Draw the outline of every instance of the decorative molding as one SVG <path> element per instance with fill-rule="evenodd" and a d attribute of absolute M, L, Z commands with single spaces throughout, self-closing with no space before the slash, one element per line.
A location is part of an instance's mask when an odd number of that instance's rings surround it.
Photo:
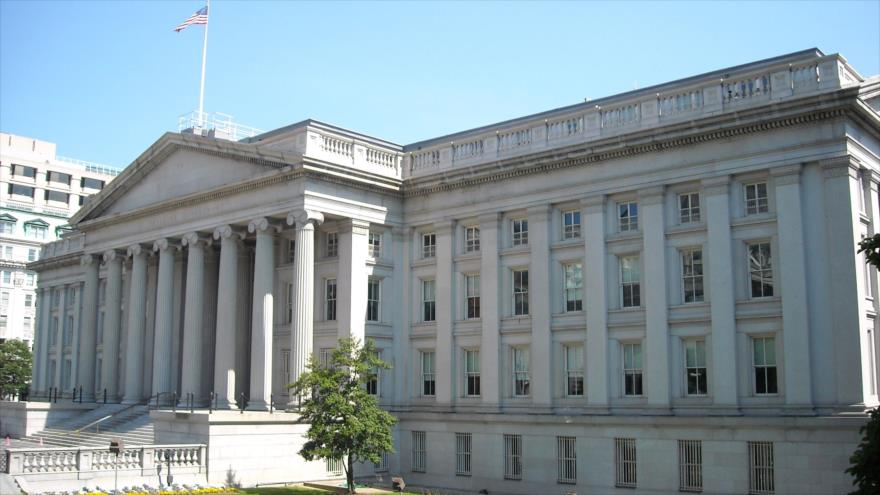
<path fill-rule="evenodd" d="M 225 238 L 236 237 L 240 240 L 243 240 L 247 234 L 241 229 L 239 229 L 227 224 L 219 227 L 215 228 L 212 235 L 215 240 L 220 240 Z"/>
<path fill-rule="evenodd" d="M 542 216 L 546 217 L 541 220 L 546 220 L 552 210 L 552 205 L 548 204 L 541 204 L 537 205 L 526 207 L 528 217 L 537 216 Z"/>
<path fill-rule="evenodd" d="M 125 257 L 125 253 L 119 250 L 115 249 L 110 249 L 103 252 L 102 255 L 104 263 L 109 263 L 121 259 Z"/>
<path fill-rule="evenodd" d="M 338 223 L 339 227 L 338 232 L 340 234 L 351 233 L 354 235 L 368 235 L 370 231 L 370 223 L 366 221 L 362 220 L 349 218 L 341 221 Z"/>
<path fill-rule="evenodd" d="M 859 175 L 860 162 L 850 155 L 841 156 L 818 161 L 822 169 L 824 178 L 831 178 L 849 176 L 854 179 L 857 179 Z"/>
<path fill-rule="evenodd" d="M 433 226 L 434 233 L 438 236 L 451 234 L 454 230 L 455 224 L 455 220 L 449 219 L 444 219 L 446 220 L 441 220 L 434 223 Z"/>
<path fill-rule="evenodd" d="M 803 166 L 802 164 L 797 163 L 779 167 L 771 168 L 769 171 L 770 175 L 774 178 L 774 183 L 776 187 L 780 186 L 798 184 L 800 183 L 800 176 Z"/>
<path fill-rule="evenodd" d="M 478 220 L 480 229 L 487 228 L 496 228 L 497 230 L 501 217 L 501 212 L 491 212 L 479 215 Z"/>
<path fill-rule="evenodd" d="M 307 210 L 295 210 L 288 213 L 286 220 L 286 224 L 293 226 L 298 229 L 301 229 L 305 227 L 309 224 L 320 226 L 324 221 L 324 215 L 319 211 L 305 209 Z"/>
<path fill-rule="evenodd" d="M 202 243 L 202 247 L 210 246 L 212 242 L 212 237 L 203 235 L 197 232 L 191 232 L 186 234 L 181 237 L 181 246 L 195 246 Z"/>
<path fill-rule="evenodd" d="M 83 267 L 87 267 L 99 263 L 99 255 L 93 254 L 83 254 L 80 258 L 80 265 Z"/>
<path fill-rule="evenodd" d="M 662 204 L 665 193 L 665 186 L 655 186 L 638 190 L 638 200 L 641 205 L 651 205 Z"/>
<path fill-rule="evenodd" d="M 701 182 L 701 193 L 707 196 L 712 196 L 724 194 L 729 194 L 731 179 L 730 175 L 724 175 L 703 179 Z"/>
<path fill-rule="evenodd" d="M 146 251 L 144 250 L 142 245 L 138 244 L 134 244 L 127 248 L 127 257 L 134 257 L 138 256 L 142 254 L 146 254 Z"/>
<path fill-rule="evenodd" d="M 248 225 L 248 231 L 251 233 L 259 233 L 269 231 L 275 231 L 269 234 L 276 234 L 281 232 L 281 226 L 274 221 L 269 219 L 268 217 L 261 217 L 250 221 Z"/>
<path fill-rule="evenodd" d="M 582 208 L 586 214 L 599 213 L 604 213 L 604 210 L 607 199 L 606 195 L 601 195 L 592 196 L 581 199 L 580 203 Z"/>

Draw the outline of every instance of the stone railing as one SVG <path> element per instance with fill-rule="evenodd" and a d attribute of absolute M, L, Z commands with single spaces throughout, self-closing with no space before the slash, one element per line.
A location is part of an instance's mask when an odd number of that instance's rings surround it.
<path fill-rule="evenodd" d="M 403 154 L 397 150 L 386 148 L 348 136 L 331 134 L 323 129 L 315 127 L 308 127 L 306 131 L 307 137 L 304 148 L 297 146 L 304 155 L 332 163 L 346 166 L 377 174 L 382 176 L 400 179 L 401 175 Z"/>
<path fill-rule="evenodd" d="M 710 116 L 820 91 L 832 90 L 859 82 L 859 76 L 837 55 L 820 56 L 811 52 L 781 59 L 772 63 L 758 63 L 741 67 L 730 73 L 714 73 L 701 78 L 691 78 L 680 85 L 670 84 L 579 105 L 529 119 L 451 136 L 449 141 L 429 141 L 415 144 L 404 160 L 405 177 L 425 176 L 452 168 L 475 166 L 503 158 L 525 155 L 559 147 L 583 143 L 687 120 Z"/>
<path fill-rule="evenodd" d="M 80 233 L 74 233 L 66 236 L 59 240 L 44 244 L 40 251 L 39 259 L 48 259 L 68 254 L 75 253 L 82 250 L 84 246 L 85 235 Z"/>
<path fill-rule="evenodd" d="M 174 468 L 185 468 L 189 472 L 204 472 L 206 465 L 206 444 L 177 444 L 175 445 L 151 445 L 131 447 L 123 450 L 118 457 L 110 452 L 107 447 L 39 448 L 11 448 L 0 451 L 0 472 L 18 476 L 38 475 L 42 476 L 54 474 L 124 470 L 133 470 L 152 471 L 158 465 L 170 466 Z"/>

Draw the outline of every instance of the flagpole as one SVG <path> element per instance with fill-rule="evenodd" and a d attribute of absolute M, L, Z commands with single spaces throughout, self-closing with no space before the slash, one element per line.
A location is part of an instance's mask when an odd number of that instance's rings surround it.
<path fill-rule="evenodd" d="M 201 75 L 200 87 L 199 108 L 199 124 L 200 128 L 204 128 L 205 121 L 204 114 L 204 91 L 205 81 L 206 59 L 208 36 L 208 23 L 210 16 L 210 0 L 206 0 L 207 16 L 205 26 Z"/>

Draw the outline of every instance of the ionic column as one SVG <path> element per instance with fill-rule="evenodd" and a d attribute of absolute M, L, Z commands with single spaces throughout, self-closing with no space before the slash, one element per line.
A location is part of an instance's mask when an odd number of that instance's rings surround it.
<path fill-rule="evenodd" d="M 645 307 L 646 331 L 645 355 L 649 357 L 646 364 L 647 398 L 649 406 L 668 408 L 670 404 L 670 387 L 668 307 L 666 267 L 666 254 L 665 221 L 663 210 L 663 186 L 639 191 L 639 206 L 641 210 L 643 237 L 643 248 L 642 257 L 644 269 L 644 280 L 643 303 Z"/>
<path fill-rule="evenodd" d="M 143 354 L 145 323 L 145 306 L 147 294 L 147 254 L 141 245 L 134 245 L 128 248 L 128 255 L 132 257 L 132 269 L 128 301 L 127 345 L 125 357 L 125 388 L 123 404 L 133 404 L 141 402 L 143 398 Z"/>
<path fill-rule="evenodd" d="M 217 395 L 216 404 L 218 409 L 236 409 L 236 323 L 238 319 L 238 311 L 237 292 L 239 283 L 238 272 L 239 247 L 243 234 L 226 225 L 215 230 L 212 237 L 221 242 L 217 306 L 214 381 L 214 388 Z"/>
<path fill-rule="evenodd" d="M 195 233 L 189 233 L 182 238 L 182 245 L 188 247 L 185 292 L 181 388 L 180 401 L 184 402 L 188 394 L 193 394 L 196 404 L 202 404 L 202 340 L 204 288 L 204 262 L 205 258 L 204 247 L 210 240 Z"/>
<path fill-rule="evenodd" d="M 172 392 L 171 367 L 173 323 L 173 292 L 174 252 L 175 246 L 166 239 L 160 239 L 154 243 L 153 250 L 159 252 L 159 261 L 157 285 L 155 317 L 155 333 L 153 353 L 153 364 L 152 395 Z"/>
<path fill-rule="evenodd" d="M 45 368 L 46 360 L 45 349 L 48 336 L 47 323 L 42 314 L 43 306 L 48 305 L 46 288 L 38 288 L 37 293 L 36 309 L 40 312 L 34 315 L 36 321 L 33 347 L 34 361 L 32 377 L 33 388 L 32 395 L 36 396 L 43 392 L 45 387 Z"/>
<path fill-rule="evenodd" d="M 275 261 L 274 254 L 275 234 L 280 230 L 267 218 L 260 218 L 250 222 L 248 229 L 250 233 L 256 233 L 255 264 L 254 268 L 251 355 L 250 398 L 248 405 L 249 410 L 268 410 L 271 395 L 273 319 L 273 311 L 274 301 L 273 296 Z"/>
<path fill-rule="evenodd" d="M 68 285 L 61 285 L 59 290 L 61 291 L 59 299 L 58 320 L 57 330 L 56 361 L 56 367 L 53 382 L 55 387 L 63 390 L 63 378 L 65 342 L 65 328 L 67 307 Z M 72 328 L 68 331 L 73 332 Z"/>
<path fill-rule="evenodd" d="M 82 386 L 83 401 L 94 401 L 95 373 L 95 364 L 98 291 L 99 287 L 99 261 L 96 256 L 89 254 L 81 257 L 81 263 L 85 268 L 85 281 L 83 291 L 83 300 L 80 339 L 80 351 L 77 382 Z"/>
<path fill-rule="evenodd" d="M 323 222 L 323 215 L 319 212 L 306 210 L 297 212 L 291 212 L 287 218 L 287 223 L 295 226 L 296 231 L 293 286 L 293 314 L 291 330 L 290 355 L 290 374 L 288 378 L 290 383 L 296 382 L 305 371 L 313 351 L 314 293 L 314 239 L 315 227 Z M 290 405 L 295 404 L 298 398 L 291 394 L 290 399 Z"/>
<path fill-rule="evenodd" d="M 40 368 L 40 382 L 39 391 L 46 393 L 52 385 L 53 378 L 49 373 L 49 364 L 51 360 L 49 354 L 53 329 L 51 323 L 52 318 L 51 311 L 52 294 L 53 288 L 42 288 L 43 295 L 42 300 L 42 305 L 39 309 L 40 313 L 40 318 L 43 322 L 42 325 L 42 338 L 39 342 L 41 359 Z"/>
<path fill-rule="evenodd" d="M 369 222 L 352 219 L 339 223 L 339 269 L 337 277 L 337 304 L 338 338 L 354 337 L 363 343 L 365 336 L 365 324 L 367 301 L 367 286 L 368 278 L 365 264 L 367 253 L 367 239 L 369 232 Z"/>
<path fill-rule="evenodd" d="M 107 250 L 103 256 L 107 271 L 107 280 L 105 298 L 105 313 L 103 337 L 102 381 L 107 393 L 108 402 L 116 402 L 118 394 L 118 361 L 120 342 L 121 311 L 122 275 L 122 254 L 114 250 Z"/>
<path fill-rule="evenodd" d="M 583 274 L 585 279 L 586 341 L 586 362 L 587 400 L 589 405 L 601 409 L 608 408 L 609 402 L 607 317 L 608 302 L 606 282 L 605 199 L 604 195 L 582 199 L 585 252 Z"/>

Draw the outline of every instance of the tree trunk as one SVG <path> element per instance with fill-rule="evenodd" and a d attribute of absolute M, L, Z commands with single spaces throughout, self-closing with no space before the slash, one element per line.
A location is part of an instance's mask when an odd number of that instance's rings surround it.
<path fill-rule="evenodd" d="M 353 495 L 356 493 L 355 489 L 353 471 L 353 459 L 351 454 L 348 454 L 346 461 L 347 467 L 347 471 L 346 469 L 348 491 L 349 495 Z"/>

